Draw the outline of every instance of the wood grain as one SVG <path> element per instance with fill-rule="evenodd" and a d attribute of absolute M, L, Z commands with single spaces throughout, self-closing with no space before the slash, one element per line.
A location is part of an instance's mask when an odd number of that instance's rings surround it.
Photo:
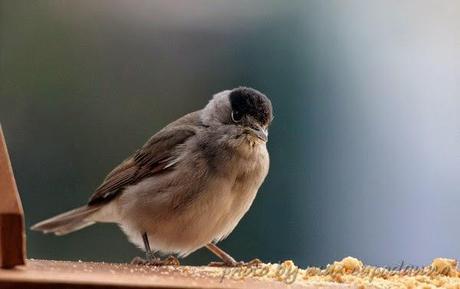
<path fill-rule="evenodd" d="M 114 289 L 155 288 L 208 288 L 262 289 L 298 289 L 302 288 L 311 289 L 315 288 L 330 289 L 353 289 L 358 287 L 346 284 L 312 285 L 286 284 L 280 281 L 271 280 L 258 280 L 251 278 L 243 280 L 221 279 L 221 268 L 183 266 L 177 267 L 156 267 L 140 265 L 102 263 L 35 260 L 27 260 L 27 266 L 20 266 L 10 270 L 0 270 L 0 288 L 7 289 L 27 288 L 31 289 L 52 288 L 56 289 L 73 288 L 110 288 Z"/>
<path fill-rule="evenodd" d="M 23 265 L 25 262 L 25 242 L 24 219 L 23 209 L 20 200 L 10 161 L 3 132 L 0 125 L 0 267 L 5 268 L 11 268 L 17 265 Z"/>

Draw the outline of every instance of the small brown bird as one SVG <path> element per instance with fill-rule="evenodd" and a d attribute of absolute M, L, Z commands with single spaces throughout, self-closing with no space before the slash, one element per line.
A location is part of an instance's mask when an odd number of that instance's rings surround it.
<path fill-rule="evenodd" d="M 215 245 L 230 234 L 251 205 L 268 172 L 269 166 L 269 157 L 266 146 L 268 135 L 268 128 L 273 118 L 271 101 L 263 94 L 253 88 L 240 87 L 232 90 L 226 90 L 216 94 L 204 108 L 186 115 L 168 125 L 148 140 L 146 144 L 108 174 L 104 181 L 90 198 L 88 204 L 36 224 L 31 229 L 62 235 L 84 228 L 98 222 L 106 222 L 117 223 L 126 234 L 131 242 L 146 251 L 147 263 L 156 265 L 176 263 L 177 259 L 173 256 L 164 261 L 154 257 L 155 252 L 178 254 L 181 258 L 205 246 L 223 261 L 223 265 L 234 266 L 241 264 Z"/>

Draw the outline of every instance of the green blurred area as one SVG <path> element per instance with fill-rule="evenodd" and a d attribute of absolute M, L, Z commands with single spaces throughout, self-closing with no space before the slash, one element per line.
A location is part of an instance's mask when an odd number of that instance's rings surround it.
<path fill-rule="evenodd" d="M 18 182 L 26 213 L 28 226 L 42 219 L 84 203 L 108 171 L 131 153 L 162 126 L 186 113 L 203 107 L 215 92 L 241 85 L 253 86 L 269 94 L 279 94 L 273 100 L 280 123 L 273 128 L 273 139 L 283 129 L 281 107 L 287 111 L 295 105 L 295 100 L 287 100 L 300 88 L 280 86 L 298 66 L 294 61 L 284 61 L 295 48 L 292 37 L 284 33 L 287 27 L 295 28 L 289 12 L 265 11 L 254 20 L 251 13 L 231 19 L 217 27 L 212 24 L 213 18 L 203 15 L 178 25 L 155 8 L 173 5 L 166 2 L 149 2 L 37 1 L 2 1 L 1 34 L 1 120 L 7 137 Z M 126 261 L 141 253 L 130 244 L 115 225 L 100 225 L 60 238 L 28 232 L 29 257 L 39 258 Z M 267 190 L 268 180 L 251 212 L 224 246 L 238 258 L 262 256 L 270 256 L 266 240 L 272 234 L 282 234 L 285 229 L 285 215 L 278 222 L 272 211 L 282 204 L 287 208 L 292 200 L 273 190 Z M 208 252 L 200 252 L 188 258 L 186 262 L 203 262 L 212 258 Z M 197 9 L 195 5 L 183 3 L 183 7 L 165 7 L 180 13 L 187 13 L 186 9 Z M 144 8 L 150 10 L 145 23 L 135 17 Z M 276 246 L 279 254 L 291 255 L 296 251 Z M 211 22 L 193 27 L 195 21 Z M 263 45 L 264 55 L 256 52 Z M 282 190 L 289 188 L 286 179 Z M 288 216 L 293 225 L 295 216 Z M 277 77 L 271 76 L 276 71 Z"/>
<path fill-rule="evenodd" d="M 163 126 L 186 113 L 203 107 L 215 92 L 241 85 L 250 86 L 262 91 L 272 99 L 276 118 L 270 131 L 271 171 L 250 211 L 222 246 L 238 259 L 260 258 L 271 263 L 289 258 L 302 265 L 322 265 L 348 255 L 354 255 L 368 262 L 390 265 L 407 258 L 409 262 L 424 263 L 439 255 L 458 258 L 460 229 L 454 220 L 460 199 L 458 190 L 459 140 L 455 134 L 460 103 L 458 99 L 459 53 L 459 5 L 452 0 L 440 8 L 434 1 L 370 3 L 355 1 L 92 1 L 2 1 L 0 7 L 0 120 L 4 129 L 25 211 L 27 226 L 53 215 L 83 204 L 108 172 Z M 28 231 L 28 257 L 72 260 L 127 261 L 142 252 L 129 243 L 115 225 L 101 224 L 61 238 Z M 214 259 L 205 249 L 186 258 L 185 263 L 201 264 Z M 419 241 L 431 232 L 437 240 Z"/>

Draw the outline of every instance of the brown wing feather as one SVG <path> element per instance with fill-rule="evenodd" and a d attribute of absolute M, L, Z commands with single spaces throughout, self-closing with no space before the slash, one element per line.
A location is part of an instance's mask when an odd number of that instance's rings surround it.
<path fill-rule="evenodd" d="M 97 188 L 95 192 L 90 198 L 88 204 L 92 205 L 104 203 L 109 201 L 120 194 L 126 186 L 133 185 L 139 182 L 143 179 L 172 168 L 168 164 L 175 156 L 178 146 L 182 144 L 188 139 L 196 133 L 196 131 L 201 124 L 199 118 L 198 112 L 194 112 L 183 117 L 164 128 L 149 139 L 143 147 L 109 173 L 102 184 Z"/>

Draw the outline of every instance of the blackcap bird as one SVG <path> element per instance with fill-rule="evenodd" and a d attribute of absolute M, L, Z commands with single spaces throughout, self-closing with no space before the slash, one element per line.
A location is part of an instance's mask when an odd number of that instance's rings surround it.
<path fill-rule="evenodd" d="M 227 237 L 250 207 L 259 188 L 267 175 L 269 167 L 269 156 L 266 146 L 268 135 L 268 128 L 273 118 L 271 101 L 263 94 L 253 88 L 241 87 L 217 93 L 203 109 L 188 114 L 171 123 L 155 134 L 135 153 L 110 172 L 85 205 L 36 224 L 31 229 L 58 235 L 67 234 L 99 222 L 117 223 L 133 243 L 146 251 L 148 263 L 159 265 L 177 261 L 176 257 L 171 257 L 165 261 L 153 256 L 155 252 L 176 254 L 180 257 L 184 257 L 200 248 L 205 247 L 220 258 L 224 266 L 235 266 L 242 263 L 236 261 L 228 254 L 216 246 L 217 242 Z"/>

